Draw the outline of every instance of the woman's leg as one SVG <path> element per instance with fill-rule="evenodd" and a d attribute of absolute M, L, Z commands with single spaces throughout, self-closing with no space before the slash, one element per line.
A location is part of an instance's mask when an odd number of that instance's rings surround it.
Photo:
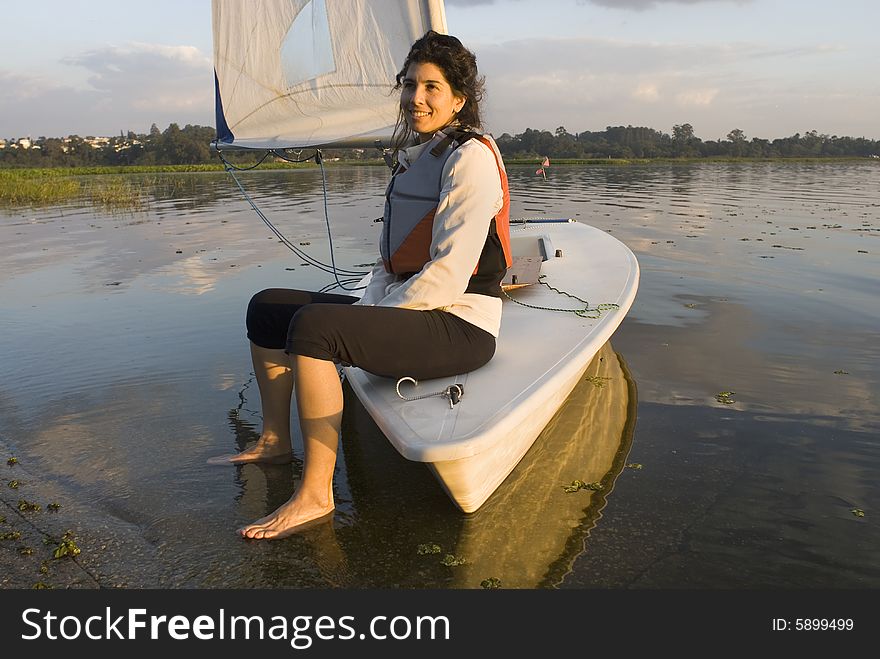
<path fill-rule="evenodd" d="M 238 530 L 243 537 L 257 539 L 278 539 L 299 531 L 307 524 L 332 513 L 334 506 L 332 486 L 343 408 L 342 387 L 334 360 L 355 365 L 382 375 L 395 376 L 411 374 L 419 379 L 466 372 L 481 366 L 491 358 L 495 345 L 494 336 L 442 312 L 423 312 L 385 307 L 368 307 L 319 303 L 308 305 L 297 311 L 289 329 L 287 351 L 293 354 L 293 369 L 298 409 L 305 450 L 302 481 L 290 499 L 271 514 Z"/>
<path fill-rule="evenodd" d="M 298 310 L 307 304 L 316 303 L 350 305 L 357 299 L 351 296 L 286 289 L 266 289 L 252 296 L 247 308 L 246 323 L 254 372 L 260 393 L 263 418 L 263 425 L 260 438 L 255 445 L 238 454 L 223 455 L 209 459 L 210 464 L 240 464 L 256 462 L 275 464 L 285 464 L 292 461 L 290 428 L 290 409 L 294 379 L 290 358 L 285 350 L 285 344 L 291 320 Z"/>
<path fill-rule="evenodd" d="M 302 529 L 303 525 L 328 515 L 334 508 L 332 481 L 336 460 L 343 405 L 342 387 L 337 369 L 333 362 L 300 355 L 293 356 L 297 397 L 297 404 L 304 444 L 304 466 L 302 480 L 292 497 L 274 512 L 238 531 L 243 537 L 257 539 L 278 539 Z"/>
<path fill-rule="evenodd" d="M 213 464 L 242 464 L 256 462 L 275 464 L 286 464 L 292 461 L 290 426 L 290 411 L 294 378 L 291 366 L 291 360 L 284 350 L 264 348 L 250 342 L 250 349 L 254 371 L 260 395 L 263 419 L 262 431 L 257 443 L 238 454 L 217 456 L 208 461 Z"/>

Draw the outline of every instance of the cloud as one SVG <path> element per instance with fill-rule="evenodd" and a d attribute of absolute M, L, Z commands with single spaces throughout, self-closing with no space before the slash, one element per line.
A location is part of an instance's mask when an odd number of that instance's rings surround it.
<path fill-rule="evenodd" d="M 97 92 L 80 90 L 60 84 L 48 78 L 27 76 L 0 70 L 0 87 L 5 91 L 0 97 L 0 114 L 3 118 L 3 138 L 31 136 L 57 137 L 75 133 L 97 135 L 106 133 L 91 130 L 92 124 L 88 121 L 82 123 L 79 129 L 67 123 L 69 118 L 94 117 L 101 100 Z"/>
<path fill-rule="evenodd" d="M 0 100 L 0 114 L 4 116 L 3 130 L 11 136 L 31 135 L 62 136 L 70 134 L 91 135 L 111 135 L 123 130 L 146 131 L 152 122 L 162 127 L 172 122 L 208 125 L 213 124 L 213 77 L 211 60 L 194 47 L 139 43 L 132 43 L 121 46 L 111 46 L 81 53 L 64 59 L 63 64 L 84 69 L 88 75 L 86 88 L 47 78 L 33 78 L 0 70 L 0 79 L 4 92 Z"/>
<path fill-rule="evenodd" d="M 603 129 L 610 125 L 643 125 L 668 132 L 675 124 L 692 123 L 698 136 L 707 139 L 722 138 L 735 126 L 756 137 L 778 137 L 805 130 L 804 125 L 838 134 L 864 133 L 864 128 L 845 128 L 843 114 L 835 116 L 829 103 L 803 103 L 804 90 L 823 89 L 823 93 L 841 92 L 855 107 L 866 108 L 845 80 L 819 78 L 817 65 L 840 52 L 822 45 L 789 48 L 751 43 L 718 43 L 696 44 L 645 43 L 583 37 L 562 39 L 533 39 L 475 46 L 480 68 L 488 81 L 485 114 L 489 131 L 518 133 L 526 128 L 549 129 L 562 125 L 572 132 Z M 868 125 L 867 110 L 861 124 Z"/>
<path fill-rule="evenodd" d="M 632 96 L 637 99 L 647 102 L 654 102 L 661 98 L 657 84 L 649 82 L 641 82 L 632 93 Z"/>
<path fill-rule="evenodd" d="M 617 9 L 642 11 L 664 4 L 702 4 L 722 2 L 746 4 L 754 0 L 577 0 L 576 4 L 581 5 L 592 4 Z M 523 0 L 446 0 L 447 5 L 463 7 L 481 6 L 519 2 Z"/>
<path fill-rule="evenodd" d="M 458 6 L 465 7 L 473 6 L 488 5 L 495 4 L 497 0 L 446 0 L 445 4 Z M 514 1 L 522 1 L 520 0 L 511 0 Z"/>
<path fill-rule="evenodd" d="M 738 4 L 747 4 L 753 0 L 577 0 L 577 4 L 593 4 L 614 9 L 642 11 L 653 8 L 659 5 L 668 4 L 704 4 L 722 2 L 732 2 Z"/>
<path fill-rule="evenodd" d="M 707 106 L 711 105 L 713 101 L 718 94 L 720 90 L 712 88 L 706 89 L 693 89 L 680 92 L 675 96 L 677 104 L 682 107 Z"/>
<path fill-rule="evenodd" d="M 754 0 L 576 0 L 576 5 L 583 5 L 592 4 L 615 9 L 642 11 L 654 8 L 659 5 L 670 4 L 703 4 L 723 2 L 739 4 L 747 4 Z M 446 0 L 447 5 L 462 7 L 484 6 L 498 4 L 507 4 L 515 2 L 520 2 L 524 0 Z"/>
<path fill-rule="evenodd" d="M 66 59 L 66 63 L 83 67 L 92 73 L 89 82 L 92 87 L 114 99 L 120 99 L 123 105 L 141 112 L 160 112 L 186 110 L 203 106 L 210 108 L 212 65 L 211 60 L 193 47 L 137 43 L 121 47 L 112 46 L 102 49 L 88 52 Z"/>

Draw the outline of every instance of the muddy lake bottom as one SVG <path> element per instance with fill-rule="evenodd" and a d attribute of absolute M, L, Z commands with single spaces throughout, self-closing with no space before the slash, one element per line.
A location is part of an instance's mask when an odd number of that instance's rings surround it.
<path fill-rule="evenodd" d="M 478 588 L 492 577 L 505 588 L 618 589 L 870 589 L 880 587 L 880 428 L 877 282 L 880 278 L 880 166 L 873 163 L 795 163 L 550 167 L 546 182 L 529 167 L 510 167 L 513 217 L 569 217 L 610 232 L 635 251 L 642 278 L 636 302 L 603 354 L 514 473 L 477 513 L 458 512 L 425 466 L 403 460 L 348 390 L 332 521 L 278 542 L 245 542 L 234 531 L 286 501 L 301 472 L 301 448 L 296 439 L 291 466 L 207 466 L 207 457 L 239 450 L 258 437 L 261 409 L 244 332 L 244 310 L 252 293 L 268 287 L 319 289 L 332 279 L 287 250 L 260 220 L 222 172 L 129 177 L 142 192 L 136 211 L 115 212 L 77 203 L 49 208 L 0 210 L 0 586 L 72 588 Z M 363 268 L 374 261 L 386 174 L 381 168 L 339 167 L 327 171 L 336 263 Z M 244 173 L 241 181 L 293 245 L 320 259 L 329 260 L 320 173 L 300 171 Z M 564 490 L 574 479 L 598 483 L 597 489 Z M 592 301 L 586 281 L 582 291 L 569 291 Z"/>

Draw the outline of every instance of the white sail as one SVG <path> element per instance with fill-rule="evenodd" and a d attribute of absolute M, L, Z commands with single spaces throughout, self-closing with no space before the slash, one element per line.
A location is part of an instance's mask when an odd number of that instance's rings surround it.
<path fill-rule="evenodd" d="M 441 0 L 212 0 L 218 146 L 253 148 L 295 148 L 336 144 L 372 144 L 378 139 L 386 143 L 397 118 L 398 103 L 393 80 L 414 41 L 430 29 L 446 34 L 445 11 Z"/>

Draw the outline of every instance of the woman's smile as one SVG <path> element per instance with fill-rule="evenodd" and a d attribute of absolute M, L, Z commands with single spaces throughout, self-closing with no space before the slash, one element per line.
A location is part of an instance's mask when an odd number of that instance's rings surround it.
<path fill-rule="evenodd" d="M 421 141 L 427 141 L 438 131 L 454 121 L 456 115 L 464 105 L 466 99 L 454 91 L 440 68 L 434 64 L 426 62 L 415 62 L 410 65 L 403 81 L 400 104 L 409 128 L 419 135 Z"/>

